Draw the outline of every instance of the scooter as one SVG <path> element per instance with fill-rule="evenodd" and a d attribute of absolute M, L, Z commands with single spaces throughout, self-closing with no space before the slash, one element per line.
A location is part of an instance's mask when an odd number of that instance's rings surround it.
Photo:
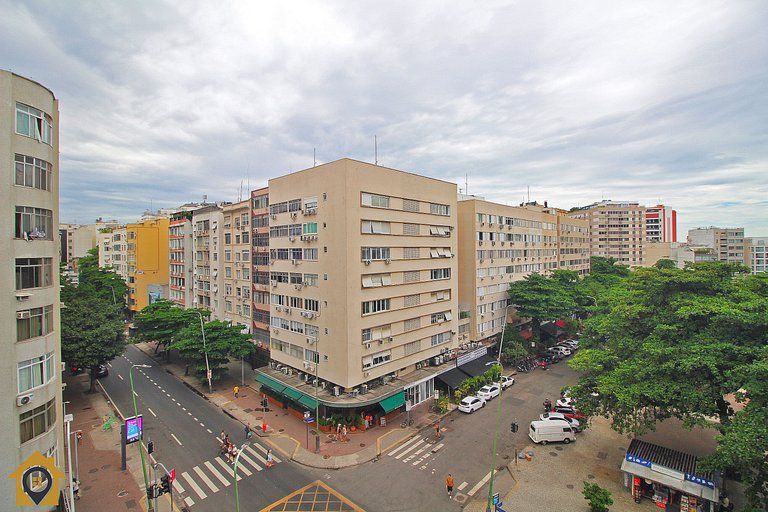
<path fill-rule="evenodd" d="M 550 399 L 546 399 L 543 403 L 544 411 L 546 412 L 550 412 L 552 409 L 552 403 Z"/>

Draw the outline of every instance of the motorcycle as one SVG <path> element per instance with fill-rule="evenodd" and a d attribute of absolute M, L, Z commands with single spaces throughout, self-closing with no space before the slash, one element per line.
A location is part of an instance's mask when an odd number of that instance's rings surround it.
<path fill-rule="evenodd" d="M 550 412 L 552 409 L 552 403 L 550 399 L 546 399 L 543 403 L 544 411 L 546 412 Z"/>

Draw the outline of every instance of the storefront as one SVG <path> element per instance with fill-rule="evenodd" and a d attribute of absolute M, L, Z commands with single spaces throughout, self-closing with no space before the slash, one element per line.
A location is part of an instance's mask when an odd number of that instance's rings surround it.
<path fill-rule="evenodd" d="M 719 475 L 698 470 L 698 458 L 690 454 L 635 439 L 630 444 L 621 467 L 624 474 L 624 484 L 630 491 L 634 499 L 638 502 L 643 499 L 650 499 L 659 508 L 671 511 L 690 512 L 714 512 L 719 498 Z"/>

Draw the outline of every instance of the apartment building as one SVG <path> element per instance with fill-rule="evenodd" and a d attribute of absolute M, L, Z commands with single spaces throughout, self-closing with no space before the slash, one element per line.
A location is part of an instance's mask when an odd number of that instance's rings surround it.
<path fill-rule="evenodd" d="M 768 237 L 749 237 L 745 239 L 745 252 L 747 255 L 746 265 L 750 268 L 752 274 L 763 273 L 768 270 Z"/>
<path fill-rule="evenodd" d="M 169 299 L 182 307 L 192 307 L 193 299 L 192 293 L 193 285 L 193 237 L 192 219 L 193 215 L 191 211 L 180 211 L 172 214 L 169 221 L 168 241 L 169 245 Z"/>
<path fill-rule="evenodd" d="M 437 366 L 449 360 L 458 347 L 457 326 L 456 184 L 349 159 L 344 159 L 269 180 L 271 343 L 272 368 L 261 371 L 256 380 L 277 392 L 293 395 L 299 403 L 314 410 L 316 392 L 322 407 L 361 410 L 380 407 L 387 414 L 403 405 L 406 399 L 415 404 L 434 396 L 434 375 L 442 370 Z"/>
<path fill-rule="evenodd" d="M 99 267 L 112 269 L 127 282 L 128 276 L 128 272 L 127 231 L 125 226 L 118 226 L 98 233 L 97 238 L 97 244 L 99 248 Z"/>
<path fill-rule="evenodd" d="M 262 358 L 268 358 L 270 337 L 270 298 L 271 290 L 270 286 L 269 243 L 269 197 L 268 188 L 265 187 L 251 192 L 251 222 L 252 234 L 251 238 L 252 250 L 251 266 L 252 286 L 252 337 L 255 341 Z"/>
<path fill-rule="evenodd" d="M 0 273 L 0 310 L 4 319 L 0 324 L 0 337 L 3 341 L 0 351 L 0 389 L 6 398 L 0 401 L 0 454 L 0 473 L 8 476 L 37 451 L 52 459 L 62 474 L 65 470 L 64 443 L 64 417 L 62 407 L 61 359 L 59 326 L 60 312 L 58 261 L 60 257 L 58 244 L 59 206 L 59 104 L 53 92 L 38 83 L 10 72 L 0 70 L 0 175 L 5 185 L 0 188 L 0 234 L 0 258 L 6 271 Z M 7 510 L 16 502 L 17 482 L 11 478 L 2 478 L 0 484 L 0 501 Z"/>
<path fill-rule="evenodd" d="M 459 265 L 458 290 L 460 317 L 472 319 L 466 326 L 459 324 L 459 338 L 465 342 L 484 342 L 501 333 L 503 326 L 514 318 L 514 311 L 507 308 L 509 302 L 507 293 L 510 283 L 522 279 L 533 272 L 543 274 L 560 268 L 573 270 L 583 275 L 589 271 L 589 225 L 586 220 L 570 218 L 563 211 L 532 203 L 516 207 L 490 202 L 478 197 L 462 196 L 458 202 L 458 255 Z"/>
<path fill-rule="evenodd" d="M 223 255 L 224 319 L 229 321 L 234 325 L 243 326 L 242 332 L 251 333 L 252 325 L 251 312 L 252 308 L 251 281 L 251 234 L 250 221 L 251 217 L 250 206 L 251 201 L 248 199 L 237 203 L 224 205 L 223 210 Z"/>
<path fill-rule="evenodd" d="M 672 243 L 677 242 L 677 228 L 676 224 L 677 218 L 677 212 L 673 209 L 667 206 L 661 205 L 650 207 L 646 207 L 645 214 L 646 241 L 653 243 Z"/>
<path fill-rule="evenodd" d="M 717 260 L 725 262 L 746 264 L 747 258 L 745 250 L 744 232 L 744 228 L 730 228 L 708 227 L 706 228 L 696 228 L 688 231 L 687 239 L 690 246 L 710 249 L 717 256 Z"/>
<path fill-rule="evenodd" d="M 590 228 L 590 254 L 594 256 L 615 258 L 620 263 L 631 266 L 645 266 L 645 243 L 646 239 L 645 218 L 645 207 L 636 202 L 618 202 L 606 200 L 576 209 L 568 213 L 571 218 L 587 220 Z"/>
<path fill-rule="evenodd" d="M 169 219 L 164 216 L 126 225 L 126 246 L 128 299 L 127 303 L 128 309 L 134 312 L 138 312 L 151 303 L 162 298 L 166 300 L 169 296 L 169 245 L 168 241 L 169 231 Z"/>
<path fill-rule="evenodd" d="M 222 207 L 218 205 L 208 205 L 195 210 L 192 217 L 193 234 L 192 245 L 194 254 L 193 259 L 193 298 L 192 307 L 211 310 L 211 320 L 224 320 L 222 287 L 223 281 L 219 271 L 222 261 L 221 227 L 224 219 Z"/>

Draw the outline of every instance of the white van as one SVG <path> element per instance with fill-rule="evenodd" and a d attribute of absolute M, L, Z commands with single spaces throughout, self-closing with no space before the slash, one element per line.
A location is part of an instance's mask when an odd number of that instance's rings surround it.
<path fill-rule="evenodd" d="M 575 430 L 565 422 L 557 421 L 544 421 L 531 421 L 529 429 L 529 437 L 535 443 L 541 443 L 543 446 L 549 442 L 558 442 L 562 441 L 566 444 L 576 440 Z"/>

